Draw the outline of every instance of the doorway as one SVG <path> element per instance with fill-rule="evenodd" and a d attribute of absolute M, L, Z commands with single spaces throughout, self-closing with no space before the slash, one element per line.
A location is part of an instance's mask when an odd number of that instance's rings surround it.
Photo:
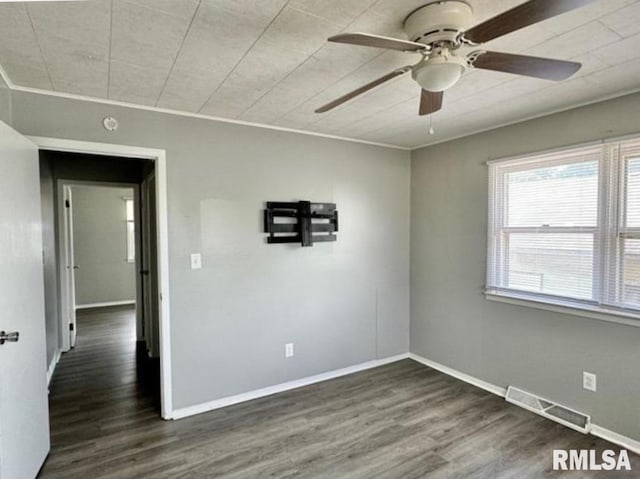
<path fill-rule="evenodd" d="M 168 320 L 168 259 L 166 217 L 166 181 L 163 151 L 53 139 L 31 138 L 40 148 L 42 206 L 44 231 L 43 237 L 47 312 L 47 354 L 50 380 L 59 357 L 75 347 L 82 321 L 78 322 L 78 315 L 104 314 L 111 308 L 123 318 L 128 310 L 135 319 L 135 339 L 139 358 L 145 361 L 146 366 L 137 372 L 146 371 L 146 384 L 161 383 L 156 393 L 162 418 L 171 419 L 170 374 Z M 111 239 L 100 246 L 97 242 L 105 232 L 98 234 L 100 213 L 99 206 L 106 207 L 109 202 L 121 215 L 120 222 L 115 224 L 119 234 L 117 241 Z M 101 280 L 98 266 L 101 262 L 110 266 L 110 270 L 102 274 L 115 277 L 110 287 Z M 85 244 L 76 252 L 78 230 L 86 238 L 93 239 L 94 244 Z M 116 248 L 119 258 L 108 260 L 108 245 Z M 127 269 L 134 274 L 134 280 L 121 274 Z M 80 218 L 84 225 L 75 224 Z M 53 268 L 58 274 L 50 274 Z"/>
<path fill-rule="evenodd" d="M 127 306 L 135 311 L 134 326 L 136 340 L 143 342 L 148 339 L 143 328 L 143 318 L 147 316 L 147 322 L 154 323 L 140 297 L 140 293 L 151 286 L 147 284 L 141 285 L 140 272 L 143 268 L 141 258 L 140 235 L 141 223 L 139 185 L 135 183 L 114 183 L 57 179 L 58 203 L 58 249 L 61 259 L 60 277 L 62 282 L 60 298 L 61 307 L 66 313 L 60 321 L 60 329 L 64 330 L 68 326 L 69 331 L 63 352 L 75 347 L 78 328 L 76 317 L 79 312 L 89 309 L 106 308 L 118 306 Z M 55 166 L 68 159 L 68 155 L 52 158 Z M 52 161 L 51 156 L 44 151 L 42 161 Z M 155 224 L 154 220 L 147 220 L 145 224 Z"/>

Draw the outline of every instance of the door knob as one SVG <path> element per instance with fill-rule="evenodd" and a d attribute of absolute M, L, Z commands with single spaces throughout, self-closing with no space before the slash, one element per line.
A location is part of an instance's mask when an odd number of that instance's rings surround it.
<path fill-rule="evenodd" d="M 0 345 L 2 345 L 6 342 L 18 342 L 19 338 L 19 332 L 11 332 L 7 333 L 4 331 L 0 331 Z"/>

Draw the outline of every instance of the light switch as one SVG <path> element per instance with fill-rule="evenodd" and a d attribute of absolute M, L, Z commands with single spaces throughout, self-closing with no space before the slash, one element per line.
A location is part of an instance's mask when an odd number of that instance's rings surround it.
<path fill-rule="evenodd" d="M 292 343 L 289 343 L 285 344 L 285 357 L 288 358 L 293 357 L 294 355 L 294 344 Z"/>
<path fill-rule="evenodd" d="M 199 253 L 193 253 L 190 255 L 190 259 L 191 269 L 201 269 L 202 267 L 202 261 L 201 254 Z"/>
<path fill-rule="evenodd" d="M 596 374 L 588 372 L 583 372 L 583 389 L 591 391 L 596 392 L 596 381 L 597 379 Z"/>

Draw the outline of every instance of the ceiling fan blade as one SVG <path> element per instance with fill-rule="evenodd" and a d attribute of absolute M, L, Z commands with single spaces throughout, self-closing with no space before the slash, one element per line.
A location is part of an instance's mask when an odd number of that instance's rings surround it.
<path fill-rule="evenodd" d="M 343 33 L 328 38 L 328 41 L 333 42 L 351 44 L 372 47 L 404 51 L 421 51 L 427 49 L 426 45 L 406 40 L 399 39 L 364 33 Z"/>
<path fill-rule="evenodd" d="M 464 33 L 464 39 L 477 44 L 485 43 L 491 40 L 527 26 L 553 17 L 569 11 L 587 5 L 595 0 L 530 0 L 483 22 L 473 27 Z"/>
<path fill-rule="evenodd" d="M 444 92 L 432 92 L 422 89 L 421 97 L 420 101 L 419 114 L 421 116 L 433 113 L 441 109 L 443 101 L 443 96 Z"/>
<path fill-rule="evenodd" d="M 550 80 L 558 81 L 567 79 L 575 73 L 581 68 L 581 64 L 576 62 L 567 61 L 504 53 L 494 52 L 490 52 L 481 53 L 472 63 L 475 68 L 504 72 Z"/>
<path fill-rule="evenodd" d="M 393 71 L 371 82 L 366 84 L 355 90 L 350 92 L 331 102 L 315 110 L 315 113 L 323 113 L 332 109 L 348 101 L 357 96 L 386 82 L 411 70 L 411 66 L 407 66 Z"/>

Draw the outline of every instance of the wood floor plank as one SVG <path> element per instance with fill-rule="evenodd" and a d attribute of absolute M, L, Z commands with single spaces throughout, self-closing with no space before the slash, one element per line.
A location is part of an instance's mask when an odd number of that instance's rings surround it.
<path fill-rule="evenodd" d="M 640 477 L 640 457 L 631 454 L 633 472 L 551 472 L 552 449 L 620 449 L 592 436 L 585 436 L 509 404 L 498 397 L 412 361 L 407 360 L 177 421 L 163 421 L 159 416 L 158 364 L 143 360 L 136 347 L 134 310 L 126 307 L 85 310 L 78 315 L 78 337 L 76 349 L 64 355 L 53 378 L 50 399 L 52 449 L 39 478 L 106 479 L 149 478 L 196 479 L 210 478 L 231 479 L 293 478 L 326 479 L 448 479 L 473 478 L 492 479 L 554 477 L 582 478 L 617 477 Z"/>

